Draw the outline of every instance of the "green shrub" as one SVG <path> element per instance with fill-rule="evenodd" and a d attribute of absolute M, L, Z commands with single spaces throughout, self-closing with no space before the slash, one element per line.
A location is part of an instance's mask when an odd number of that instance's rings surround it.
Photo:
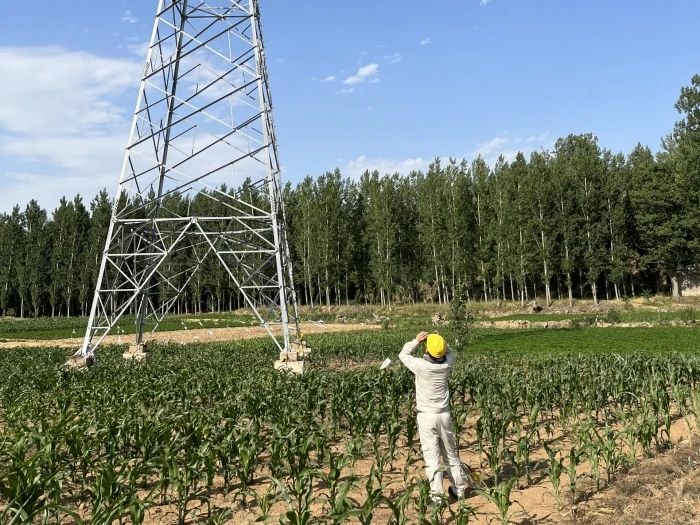
<path fill-rule="evenodd" d="M 611 309 L 603 316 L 602 320 L 607 323 L 614 324 L 622 322 L 622 316 L 620 311 L 615 309 Z"/>
<path fill-rule="evenodd" d="M 690 307 L 685 307 L 687 308 L 682 309 L 680 313 L 680 320 L 684 323 L 690 325 L 696 324 L 697 318 L 697 311 Z"/>

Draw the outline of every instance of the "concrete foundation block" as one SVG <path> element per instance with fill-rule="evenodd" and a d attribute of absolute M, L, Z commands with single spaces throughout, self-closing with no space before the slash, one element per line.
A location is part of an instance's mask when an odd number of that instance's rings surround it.
<path fill-rule="evenodd" d="M 274 362 L 274 369 L 297 374 L 303 374 L 305 369 L 305 365 L 304 361 L 285 361 L 279 360 Z"/>
<path fill-rule="evenodd" d="M 306 341 L 303 340 L 299 342 L 291 342 L 290 345 L 291 351 L 297 353 L 298 359 L 302 359 L 307 356 L 311 353 L 311 349 L 307 345 Z"/>
<path fill-rule="evenodd" d="M 68 360 L 64 365 L 64 368 L 70 370 L 81 370 L 86 369 L 94 365 L 95 361 L 94 357 L 72 356 Z"/>
<path fill-rule="evenodd" d="M 285 362 L 291 362 L 299 360 L 299 353 L 295 351 L 281 351 L 280 354 L 279 360 Z"/>
<path fill-rule="evenodd" d="M 149 352 L 145 348 L 144 344 L 133 344 L 128 347 L 127 351 L 123 353 L 123 358 L 126 359 L 140 361 L 147 359 Z"/>

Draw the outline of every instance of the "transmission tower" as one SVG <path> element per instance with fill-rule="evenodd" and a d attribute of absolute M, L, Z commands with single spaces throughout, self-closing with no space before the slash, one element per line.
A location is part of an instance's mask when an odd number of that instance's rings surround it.
<path fill-rule="evenodd" d="M 85 336 L 75 357 L 93 361 L 95 351 L 124 315 L 134 315 L 137 323 L 135 344 L 143 350 L 144 332 L 153 331 L 184 294 L 199 290 L 201 270 L 217 264 L 224 268 L 225 285 L 233 287 L 283 353 L 296 348 L 300 334 L 280 182 L 280 171 L 272 115 L 272 108 L 257 0 L 160 0 L 148 51 Z"/>

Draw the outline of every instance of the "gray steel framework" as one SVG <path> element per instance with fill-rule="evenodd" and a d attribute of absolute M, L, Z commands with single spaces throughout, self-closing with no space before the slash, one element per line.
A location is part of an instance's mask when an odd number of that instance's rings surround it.
<path fill-rule="evenodd" d="M 257 0 L 160 0 L 147 56 L 84 341 L 76 355 L 93 358 L 95 350 L 124 314 L 135 313 L 137 326 L 136 343 L 143 343 L 145 330 L 154 331 L 184 293 L 197 285 L 197 273 L 205 264 L 221 264 L 228 279 L 282 352 L 299 336 L 298 316 L 281 194 L 280 175 L 271 102 Z"/>

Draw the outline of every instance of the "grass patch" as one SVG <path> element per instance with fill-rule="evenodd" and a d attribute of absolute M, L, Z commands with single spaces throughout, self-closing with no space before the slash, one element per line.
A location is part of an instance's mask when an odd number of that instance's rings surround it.
<path fill-rule="evenodd" d="M 596 352 L 609 353 L 623 353 L 640 352 L 663 353 L 671 352 L 696 353 L 700 350 L 700 330 L 689 329 L 681 327 L 655 327 L 651 328 L 610 328 L 597 330 L 584 328 L 557 330 L 544 330 L 503 331 L 484 335 L 476 340 L 472 347 L 475 352 L 520 352 L 541 354 L 565 352 L 586 353 Z"/>
<path fill-rule="evenodd" d="M 624 322 L 645 322 L 661 324 L 672 321 L 682 321 L 688 324 L 694 324 L 700 317 L 700 311 L 690 308 L 662 311 L 645 310 L 625 311 L 618 309 L 610 309 L 606 311 L 582 313 L 565 313 L 515 314 L 490 318 L 486 317 L 480 319 L 486 321 L 515 321 L 522 320 L 534 322 L 538 322 L 576 320 L 583 321 L 590 319 L 597 319 L 603 322 L 613 323 Z"/>
<path fill-rule="evenodd" d="M 22 319 L 5 317 L 0 319 L 0 337 L 13 340 L 22 339 L 47 340 L 82 337 L 84 335 L 88 319 L 84 317 L 28 318 Z M 159 331 L 172 331 L 189 329 L 208 328 L 242 327 L 257 324 L 250 313 L 210 313 L 194 315 L 177 315 L 169 316 L 159 325 Z M 132 334 L 136 332 L 135 316 L 128 315 L 121 318 L 119 324 L 110 333 Z"/>

